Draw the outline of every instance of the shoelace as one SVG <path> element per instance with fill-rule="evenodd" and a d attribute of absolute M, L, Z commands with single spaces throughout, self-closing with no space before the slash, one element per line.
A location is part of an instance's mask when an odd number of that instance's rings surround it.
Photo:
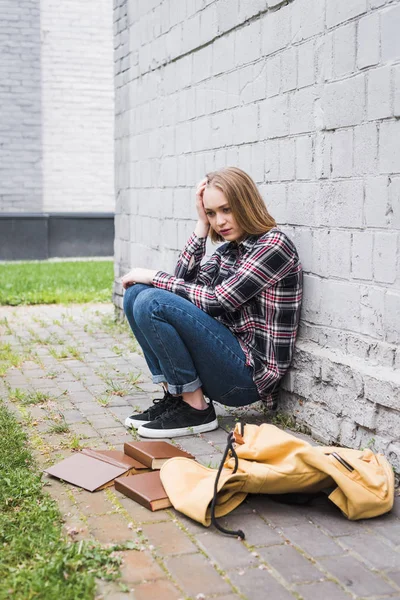
<path fill-rule="evenodd" d="M 223 533 L 241 538 L 242 540 L 245 539 L 245 533 L 241 530 L 230 530 L 225 528 L 219 524 L 216 518 L 215 514 L 215 510 L 217 501 L 218 491 L 218 484 L 222 471 L 225 461 L 230 451 L 235 460 L 235 465 L 234 469 L 232 473 L 235 474 L 238 468 L 238 458 L 236 452 L 234 448 L 234 433 L 232 430 L 228 435 L 227 443 L 217 474 L 214 486 L 214 492 L 212 501 L 211 506 L 211 522 L 217 529 Z"/>
<path fill-rule="evenodd" d="M 184 406 L 182 396 L 175 397 L 173 395 L 172 398 L 177 402 L 171 403 L 171 405 L 156 419 L 162 421 L 166 418 L 168 418 L 172 416 L 181 411 L 183 406 Z"/>

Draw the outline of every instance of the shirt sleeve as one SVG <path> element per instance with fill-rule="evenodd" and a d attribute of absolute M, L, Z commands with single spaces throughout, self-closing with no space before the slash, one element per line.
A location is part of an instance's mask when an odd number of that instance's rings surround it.
<path fill-rule="evenodd" d="M 240 265 L 235 273 L 214 287 L 195 283 L 189 283 L 181 279 L 160 271 L 156 275 L 153 281 L 154 286 L 177 294 L 187 299 L 212 316 L 218 316 L 226 312 L 231 312 L 235 311 L 265 289 L 274 285 L 286 275 L 292 268 L 296 259 L 296 255 L 293 248 L 280 231 L 264 240 L 260 238 L 246 258 Z"/>
<path fill-rule="evenodd" d="M 199 238 L 194 232 L 190 237 L 182 251 L 178 259 L 174 274 L 176 278 L 185 280 L 186 281 L 194 281 L 200 268 L 201 262 L 206 250 L 206 238 Z"/>

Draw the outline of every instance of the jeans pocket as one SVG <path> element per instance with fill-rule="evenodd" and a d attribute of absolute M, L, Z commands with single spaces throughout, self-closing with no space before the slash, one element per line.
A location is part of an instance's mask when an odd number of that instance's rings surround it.
<path fill-rule="evenodd" d="M 220 396 L 218 401 L 225 405 L 232 406 L 243 406 L 254 403 L 260 399 L 257 390 L 255 386 L 251 387 L 241 387 L 235 386 L 226 393 Z"/>

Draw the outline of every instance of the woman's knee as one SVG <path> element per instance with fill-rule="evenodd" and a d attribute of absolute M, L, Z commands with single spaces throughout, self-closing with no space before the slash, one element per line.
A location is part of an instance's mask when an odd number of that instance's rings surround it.
<path fill-rule="evenodd" d="M 149 316 L 153 312 L 154 308 L 154 304 L 163 292 L 164 291 L 159 289 L 151 286 L 143 286 L 144 288 L 141 293 L 137 296 L 133 306 L 133 314 L 135 321 L 140 320 Z"/>
<path fill-rule="evenodd" d="M 136 304 L 137 298 L 148 290 L 152 289 L 150 286 L 142 284 L 135 284 L 126 289 L 124 294 L 123 301 L 123 305 L 124 311 L 126 315 L 133 312 L 134 305 Z"/>

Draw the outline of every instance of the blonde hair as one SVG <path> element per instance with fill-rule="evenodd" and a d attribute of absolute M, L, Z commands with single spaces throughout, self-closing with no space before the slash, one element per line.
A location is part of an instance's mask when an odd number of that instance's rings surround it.
<path fill-rule="evenodd" d="M 250 176 L 240 169 L 235 167 L 227 167 L 220 170 L 207 174 L 207 187 L 214 187 L 222 191 L 228 201 L 230 208 L 235 219 L 240 228 L 248 235 L 259 235 L 267 232 L 274 227 L 276 227 L 276 222 L 269 213 L 255 183 Z M 211 228 L 209 234 L 212 241 L 216 242 L 225 241 L 215 230 Z"/>

